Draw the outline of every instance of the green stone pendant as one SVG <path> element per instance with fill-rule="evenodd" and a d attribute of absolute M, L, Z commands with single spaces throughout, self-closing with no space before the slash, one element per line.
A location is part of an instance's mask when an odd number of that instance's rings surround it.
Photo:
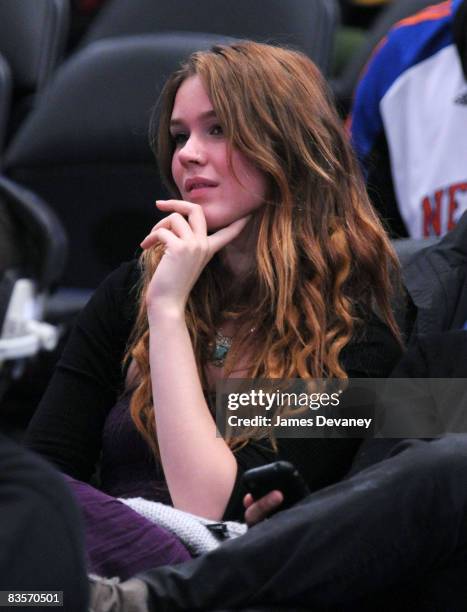
<path fill-rule="evenodd" d="M 217 331 L 215 341 L 215 347 L 211 356 L 210 361 L 214 366 L 218 367 L 222 367 L 224 363 L 227 354 L 232 344 L 232 337 L 224 336 L 221 332 Z"/>

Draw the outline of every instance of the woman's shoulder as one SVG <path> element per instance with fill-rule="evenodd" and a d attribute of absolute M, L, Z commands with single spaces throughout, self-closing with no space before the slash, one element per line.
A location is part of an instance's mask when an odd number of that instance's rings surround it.
<path fill-rule="evenodd" d="M 141 266 L 138 259 L 134 259 L 122 263 L 105 278 L 99 286 L 97 291 L 104 287 L 107 292 L 114 292 L 119 293 L 124 292 L 128 293 L 137 288 L 138 285 L 141 278 Z"/>
<path fill-rule="evenodd" d="M 133 319 L 134 311 L 134 307 L 138 299 L 139 288 L 141 276 L 141 268 L 138 260 L 134 259 L 123 263 L 106 277 L 101 283 L 95 291 L 91 299 L 91 303 L 94 308 L 110 308 L 116 311 L 123 309 L 128 311 L 128 316 Z"/>

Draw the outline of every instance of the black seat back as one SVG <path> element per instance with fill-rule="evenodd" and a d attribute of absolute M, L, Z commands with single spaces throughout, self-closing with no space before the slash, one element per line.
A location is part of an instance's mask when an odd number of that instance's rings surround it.
<path fill-rule="evenodd" d="M 44 87 L 61 60 L 64 52 L 69 29 L 70 13 L 70 0 L 0 0 L 0 52 L 8 63 L 12 75 L 13 87 L 12 105 L 8 120 L 7 138 L 14 133 L 34 104 L 34 95 Z"/>
<path fill-rule="evenodd" d="M 338 24 L 339 10 L 336 0 L 236 0 L 229 2 L 214 0 L 114 0 L 105 5 L 82 40 L 82 46 L 104 38 L 136 34 L 173 31 L 210 32 L 222 35 L 265 42 L 291 45 L 303 51 L 316 62 L 325 73 L 329 69 L 333 46 L 335 29 Z"/>
<path fill-rule="evenodd" d="M 68 33 L 70 11 L 69 0 L 2 0 L 0 4 L 0 51 L 4 56 L 9 64 L 13 74 L 15 88 L 28 92 L 32 92 L 42 88 L 50 77 L 62 56 Z"/>
<path fill-rule="evenodd" d="M 38 292 L 46 291 L 59 281 L 62 275 L 67 255 L 67 238 L 62 225 L 54 213 L 46 203 L 34 193 L 5 177 L 0 175 L 0 223 L 1 227 L 0 272 L 13 271 L 18 276 L 33 279 Z"/>

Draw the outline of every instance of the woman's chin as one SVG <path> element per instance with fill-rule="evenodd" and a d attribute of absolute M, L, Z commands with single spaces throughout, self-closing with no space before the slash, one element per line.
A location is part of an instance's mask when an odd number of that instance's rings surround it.
<path fill-rule="evenodd" d="M 224 218 L 226 217 L 213 216 L 206 214 L 206 221 L 208 233 L 212 233 L 226 227 L 234 221 L 232 220 Z"/>
<path fill-rule="evenodd" d="M 212 224 L 208 223 L 207 226 L 207 233 L 210 235 L 222 229 L 228 225 L 226 224 Z"/>

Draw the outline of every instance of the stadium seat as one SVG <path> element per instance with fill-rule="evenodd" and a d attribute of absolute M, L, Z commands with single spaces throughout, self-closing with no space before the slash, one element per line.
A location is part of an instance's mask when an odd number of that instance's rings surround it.
<path fill-rule="evenodd" d="M 70 6 L 69 0 L 1 0 L 0 5 L 0 51 L 10 67 L 13 83 L 13 95 L 12 112 L 9 122 L 9 133 L 13 132 L 33 105 L 33 95 L 45 86 L 62 57 L 69 30 Z"/>
<path fill-rule="evenodd" d="M 58 342 L 59 332 L 56 327 L 43 322 L 47 293 L 61 276 L 67 246 L 65 234 L 58 219 L 42 200 L 34 194 L 0 175 L 0 368 L 2 372 L 0 379 L 0 399 L 11 378 L 18 378 L 27 360 L 42 349 L 53 350 Z"/>
<path fill-rule="evenodd" d="M 142 239 L 158 218 L 154 205 L 155 199 L 167 196 L 162 187 L 147 135 L 151 110 L 168 75 L 193 51 L 209 47 L 216 42 L 230 40 L 222 37 L 198 34 L 169 35 L 165 34 L 104 40 L 88 46 L 62 65 L 53 81 L 11 143 L 5 155 L 5 173 L 12 179 L 34 191 L 50 205 L 62 222 L 69 237 L 69 258 L 61 284 L 71 287 L 93 288 L 113 269 L 123 261 L 133 257 Z"/>
<path fill-rule="evenodd" d="M 318 64 L 325 74 L 330 67 L 335 32 L 339 19 L 339 8 L 336 0 L 255 0 L 237 0 L 230 2 L 221 2 L 217 0 L 112 0 L 104 6 L 84 37 L 81 44 L 86 45 L 105 38 L 158 32 L 177 31 L 187 31 L 210 32 L 222 35 L 255 40 L 263 42 L 286 44 L 302 50 Z"/>
<path fill-rule="evenodd" d="M 0 176 L 0 201 L 2 208 L 7 211 L 14 224 L 16 234 L 15 247 L 20 255 L 17 273 L 34 279 L 36 287 L 39 292 L 45 291 L 56 283 L 61 276 L 66 258 L 67 240 L 63 227 L 57 217 L 44 201 L 34 193 L 15 183 L 4 176 Z"/>

